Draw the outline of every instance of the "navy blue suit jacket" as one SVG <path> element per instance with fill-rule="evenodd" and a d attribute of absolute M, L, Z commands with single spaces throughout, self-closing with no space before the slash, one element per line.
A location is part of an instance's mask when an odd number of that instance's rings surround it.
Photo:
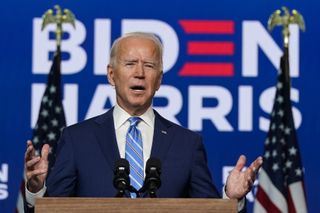
<path fill-rule="evenodd" d="M 113 186 L 113 168 L 116 160 L 120 159 L 120 156 L 116 140 L 113 118 L 113 108 L 106 113 L 66 128 L 64 130 L 58 145 L 56 162 L 49 174 L 46 184 L 47 186 L 47 196 L 66 196 L 89 197 L 114 197 L 117 191 Z M 161 176 L 162 184 L 157 193 L 158 197 L 173 198 L 199 197 L 204 198 L 208 197 L 219 198 L 219 194 L 213 184 L 207 164 L 206 154 L 200 135 L 175 124 L 165 119 L 155 111 L 155 125 L 151 156 L 160 159 L 162 166 L 162 172 Z"/>

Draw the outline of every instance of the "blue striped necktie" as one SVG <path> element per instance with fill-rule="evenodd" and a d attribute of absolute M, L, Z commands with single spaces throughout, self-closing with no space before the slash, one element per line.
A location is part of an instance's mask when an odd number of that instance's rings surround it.
<path fill-rule="evenodd" d="M 141 118 L 137 117 L 131 117 L 129 118 L 130 126 L 126 135 L 126 139 L 125 158 L 129 161 L 130 167 L 130 181 L 132 186 L 137 190 L 138 190 L 143 186 L 144 178 L 144 170 L 143 151 L 142 138 L 140 130 L 136 128 L 138 124 L 141 120 Z M 136 193 L 131 193 L 131 197 L 134 198 L 136 197 Z"/>

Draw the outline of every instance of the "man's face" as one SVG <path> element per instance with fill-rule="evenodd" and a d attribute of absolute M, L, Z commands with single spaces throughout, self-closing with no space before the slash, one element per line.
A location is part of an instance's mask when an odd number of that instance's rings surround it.
<path fill-rule="evenodd" d="M 108 66 L 108 80 L 111 85 L 115 86 L 118 105 L 132 115 L 140 115 L 144 113 L 151 104 L 153 96 L 160 86 L 162 77 L 162 72 L 160 69 L 160 57 L 153 41 L 149 39 L 136 37 L 128 37 L 121 40 L 119 44 L 115 66 Z"/>

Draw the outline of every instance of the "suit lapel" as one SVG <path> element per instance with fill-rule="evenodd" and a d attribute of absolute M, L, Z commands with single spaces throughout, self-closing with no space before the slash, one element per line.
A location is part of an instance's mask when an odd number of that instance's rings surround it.
<path fill-rule="evenodd" d="M 112 169 L 113 169 L 115 161 L 121 158 L 120 157 L 120 156 L 118 147 L 115 134 L 115 131 L 113 119 L 113 108 L 106 113 L 96 118 L 95 122 L 96 122 L 98 126 L 99 127 L 95 129 L 95 134 L 97 138 L 97 140 L 104 155 L 107 161 L 110 165 Z"/>
<path fill-rule="evenodd" d="M 105 157 L 106 160 L 110 165 L 112 169 L 116 160 L 120 159 L 120 156 L 116 138 L 113 117 L 113 108 L 106 113 L 96 118 L 95 121 L 98 127 L 95 130 L 95 134 L 100 147 Z M 174 136 L 174 132 L 170 128 L 172 125 L 172 123 L 162 117 L 155 111 L 155 124 L 151 156 L 157 158 L 162 162 L 164 162 L 167 153 L 172 142 Z"/>
<path fill-rule="evenodd" d="M 167 151 L 168 153 L 169 148 L 172 143 L 173 135 L 174 137 L 174 132 L 170 131 L 170 126 L 173 124 L 162 117 L 155 111 L 155 122 L 154 135 L 151 153 L 151 157 L 153 157 L 157 158 L 162 162 L 164 162 Z"/>

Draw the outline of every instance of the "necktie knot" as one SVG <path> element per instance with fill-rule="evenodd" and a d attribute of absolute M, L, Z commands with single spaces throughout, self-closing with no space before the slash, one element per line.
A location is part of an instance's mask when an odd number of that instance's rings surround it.
<path fill-rule="evenodd" d="M 130 123 L 131 128 L 133 126 L 137 126 L 138 124 L 141 120 L 141 118 L 139 117 L 131 117 L 128 119 Z"/>

